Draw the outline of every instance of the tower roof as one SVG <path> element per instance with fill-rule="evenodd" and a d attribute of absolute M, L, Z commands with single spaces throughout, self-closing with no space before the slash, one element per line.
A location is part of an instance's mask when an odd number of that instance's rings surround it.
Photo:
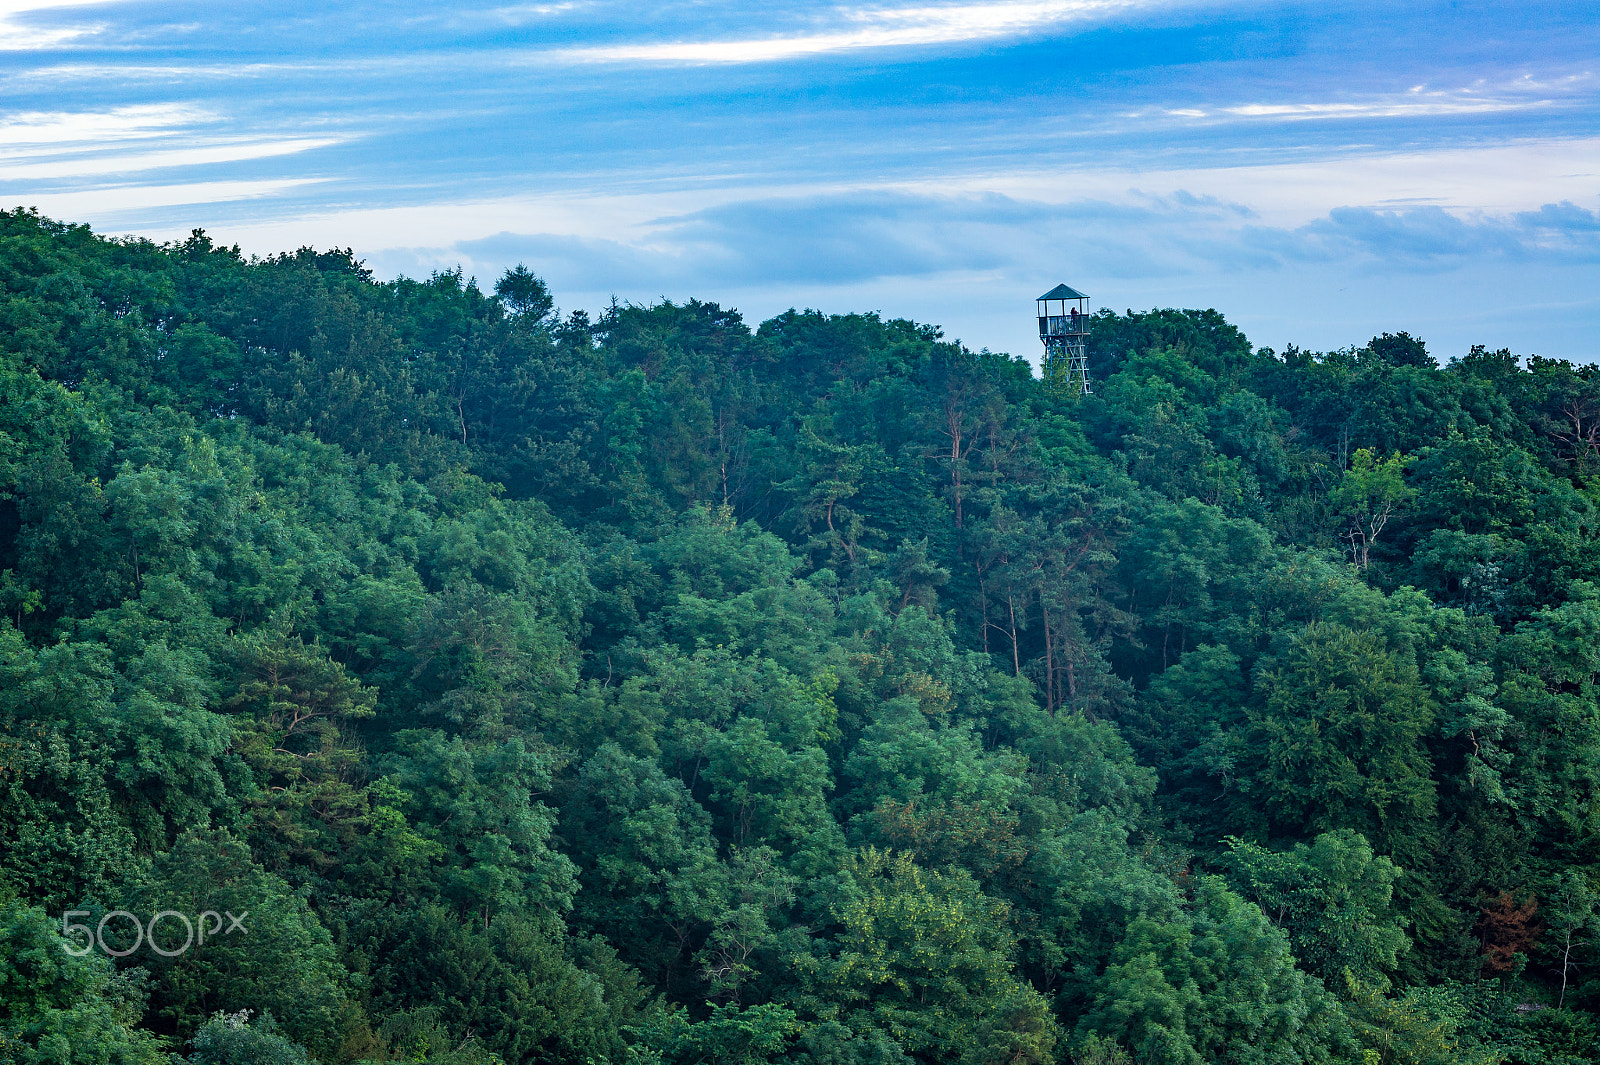
<path fill-rule="evenodd" d="M 1089 298 L 1087 294 L 1082 293 L 1062 283 L 1037 299 L 1042 300 L 1081 299 Z"/>

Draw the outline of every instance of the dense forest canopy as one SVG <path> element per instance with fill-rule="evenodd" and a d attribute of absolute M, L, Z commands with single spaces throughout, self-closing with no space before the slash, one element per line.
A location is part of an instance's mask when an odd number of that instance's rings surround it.
<path fill-rule="evenodd" d="M 877 315 L 790 311 L 751 329 L 736 312 L 698 301 L 559 314 L 542 280 L 519 267 L 488 291 L 457 273 L 379 283 L 349 250 L 248 258 L 198 232 L 180 244 L 112 240 L 20 210 L 0 219 L 0 1059 L 27 1063 L 602 1062 L 832 1065 L 1566 1063 L 1600 1061 L 1600 513 L 1600 376 L 1588 365 L 1474 349 L 1442 366 L 1403 331 L 1342 352 L 1257 349 L 1216 311 L 1096 312 L 1088 398 L 1037 379 L 1024 359 L 962 347 L 933 327 Z M 163 912 L 248 914 L 247 929 L 176 949 L 175 917 L 138 944 L 131 924 Z"/>

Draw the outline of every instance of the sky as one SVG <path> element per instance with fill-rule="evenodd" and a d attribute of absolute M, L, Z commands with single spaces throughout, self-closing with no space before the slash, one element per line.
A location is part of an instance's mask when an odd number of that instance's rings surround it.
<path fill-rule="evenodd" d="M 519 261 L 542 275 L 564 310 L 696 298 L 739 309 L 752 324 L 792 307 L 915 318 L 969 345 L 1038 358 L 1032 298 L 1063 280 L 1113 309 L 1217 308 L 1261 346 L 1334 350 L 1404 329 L 1445 360 L 1473 346 L 1600 362 L 1600 5 L 1588 2 L 1206 3 L 1180 0 L 766 1 L 488 3 L 0 0 L 0 200 L 109 233 L 178 240 L 195 227 L 250 254 L 349 246 L 382 278 L 460 268 L 486 287 Z"/>

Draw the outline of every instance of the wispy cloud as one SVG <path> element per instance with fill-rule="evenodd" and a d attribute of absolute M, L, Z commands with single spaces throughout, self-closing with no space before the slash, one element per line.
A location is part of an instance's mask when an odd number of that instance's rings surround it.
<path fill-rule="evenodd" d="M 1264 152 L 1254 161 L 1247 152 L 1227 151 L 1197 165 L 1170 167 L 1153 158 L 1142 165 L 1023 167 L 959 174 L 902 185 L 911 191 L 955 193 L 999 192 L 1021 201 L 1064 202 L 1089 196 L 1116 200 L 1135 187 L 1162 196 L 1184 191 L 1245 203 L 1271 225 L 1292 229 L 1324 216 L 1333 205 L 1369 206 L 1380 210 L 1428 203 L 1463 215 L 1508 216 L 1561 200 L 1585 203 L 1600 190 L 1600 137 L 1519 139 L 1482 145 L 1377 152 L 1357 146 L 1306 150 L 1299 159 Z"/>
<path fill-rule="evenodd" d="M 1260 101 L 1206 106 L 1197 104 L 1163 108 L 1155 113 L 1174 118 L 1210 121 L 1245 120 L 1302 121 L 1397 118 L 1419 119 L 1503 113 L 1583 102 L 1583 92 L 1592 80 L 1587 74 L 1575 74 L 1545 82 L 1526 77 L 1499 84 L 1478 83 L 1446 90 L 1417 84 L 1403 91 L 1374 94 L 1346 94 L 1344 99 Z M 1128 117 L 1143 117 L 1152 111 L 1130 112 Z"/>
<path fill-rule="evenodd" d="M 186 104 L 152 104 L 120 107 L 102 111 L 19 112 L 0 122 L 0 146 L 33 146 L 69 144 L 77 142 L 101 143 L 116 140 L 138 139 L 167 135 L 179 129 L 214 120 L 217 116 L 206 109 Z"/>
<path fill-rule="evenodd" d="M 480 8 L 457 6 L 449 9 L 441 8 L 405 19 L 405 23 L 412 26 L 432 24 L 455 28 L 479 28 L 485 26 L 519 27 L 538 22 L 593 6 L 593 4 L 567 0 L 567 2 L 510 4 Z"/>
<path fill-rule="evenodd" d="M 1401 99 L 1347 103 L 1252 104 L 1218 109 L 1221 114 L 1250 118 L 1306 119 L 1404 117 L 1429 117 L 1500 112 L 1550 105 L 1554 101 L 1547 99 Z"/>
<path fill-rule="evenodd" d="M 69 24 L 41 25 L 26 16 L 59 9 L 106 5 L 107 0 L 0 0 L 0 51 L 25 51 L 54 47 L 99 31 L 102 25 L 99 21 L 77 20 Z"/>
<path fill-rule="evenodd" d="M 295 154 L 340 143 L 335 138 L 285 138 L 253 141 L 229 141 L 207 145 L 146 152 L 82 154 L 36 162 L 17 162 L 0 155 L 5 161 L 4 180 L 76 178 L 238 162 Z"/>
<path fill-rule="evenodd" d="M 660 63 L 715 64 L 759 63 L 859 50 L 975 42 L 1031 33 L 1157 6 L 1143 0 L 999 0 L 993 3 L 847 8 L 833 10 L 826 24 L 783 35 L 578 47 L 558 53 L 570 59 L 600 62 L 638 61 Z"/>
<path fill-rule="evenodd" d="M 229 125 L 224 116 L 206 108 L 184 103 L 130 105 L 101 111 L 41 111 L 16 113 L 0 123 L 0 190 L 30 181 L 79 183 L 108 176 L 240 163 L 303 153 L 340 143 L 339 137 L 273 136 L 230 136 L 216 131 Z"/>

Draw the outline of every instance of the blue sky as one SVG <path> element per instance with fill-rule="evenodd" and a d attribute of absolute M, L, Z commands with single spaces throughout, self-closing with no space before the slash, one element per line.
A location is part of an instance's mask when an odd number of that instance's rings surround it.
<path fill-rule="evenodd" d="M 350 245 L 383 277 L 457 267 L 488 282 L 520 260 L 546 277 L 563 309 L 696 297 L 738 308 L 753 322 L 792 306 L 872 311 L 937 323 L 970 345 L 1035 356 L 1031 298 L 1062 280 L 1092 294 L 1096 307 L 1217 307 L 1261 345 L 1333 349 L 1404 328 L 1446 359 L 1474 344 L 1584 360 L 1600 359 L 1600 11 L 1594 3 L 1197 3 L 1126 0 L 800 2 L 349 4 L 0 1 L 0 200 L 111 232 L 172 239 L 197 226 L 250 252 Z"/>

